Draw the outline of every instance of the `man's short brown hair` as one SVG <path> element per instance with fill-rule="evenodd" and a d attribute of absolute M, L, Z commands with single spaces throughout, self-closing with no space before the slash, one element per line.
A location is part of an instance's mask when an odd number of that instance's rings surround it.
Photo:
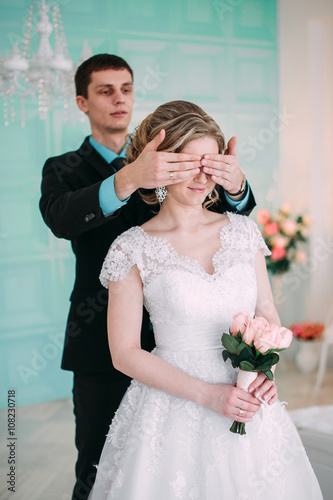
<path fill-rule="evenodd" d="M 75 75 L 76 96 L 83 96 L 84 98 L 88 98 L 88 86 L 91 82 L 91 73 L 110 69 L 119 70 L 123 69 L 127 69 L 131 75 L 133 81 L 133 72 L 131 68 L 127 62 L 119 56 L 107 54 L 97 54 L 84 61 L 78 68 Z"/>

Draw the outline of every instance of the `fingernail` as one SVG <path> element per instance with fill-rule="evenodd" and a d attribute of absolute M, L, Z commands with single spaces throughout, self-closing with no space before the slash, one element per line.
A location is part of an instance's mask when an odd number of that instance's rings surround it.
<path fill-rule="evenodd" d="M 261 394 L 259 391 L 257 392 L 256 392 L 255 396 L 258 398 L 260 398 Z"/>
<path fill-rule="evenodd" d="M 250 394 L 251 393 L 254 391 L 254 387 L 251 387 L 249 390 Z"/>
<path fill-rule="evenodd" d="M 266 395 L 262 398 L 266 401 L 269 399 L 268 395 Z"/>
<path fill-rule="evenodd" d="M 201 164 L 203 165 L 207 165 L 207 161 L 203 159 L 202 161 L 201 159 Z"/>

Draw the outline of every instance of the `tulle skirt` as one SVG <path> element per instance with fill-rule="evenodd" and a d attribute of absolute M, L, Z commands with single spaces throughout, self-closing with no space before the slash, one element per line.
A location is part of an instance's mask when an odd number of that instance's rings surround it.
<path fill-rule="evenodd" d="M 181 399 L 132 381 L 112 422 L 101 456 L 95 484 L 89 500 L 171 500 L 175 499 L 204 500 L 322 500 L 318 483 L 293 422 L 282 404 L 278 402 L 271 406 L 263 406 L 252 422 L 246 424 L 246 436 L 230 433 L 231 420 L 193 402 Z M 174 352 L 155 349 L 154 353 L 191 375 L 211 383 L 233 383 L 238 375 L 228 362 L 223 362 L 220 350 L 197 352 Z"/>

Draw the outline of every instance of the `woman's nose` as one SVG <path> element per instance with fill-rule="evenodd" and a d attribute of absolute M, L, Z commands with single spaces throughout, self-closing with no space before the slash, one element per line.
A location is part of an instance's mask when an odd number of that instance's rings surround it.
<path fill-rule="evenodd" d="M 196 176 L 195 178 L 198 182 L 205 183 L 207 182 L 207 173 L 206 175 L 203 171 L 203 167 L 200 167 L 200 171 Z"/>

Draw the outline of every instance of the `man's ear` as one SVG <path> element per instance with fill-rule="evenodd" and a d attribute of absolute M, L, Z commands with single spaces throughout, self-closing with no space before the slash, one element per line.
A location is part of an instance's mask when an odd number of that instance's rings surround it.
<path fill-rule="evenodd" d="M 78 107 L 82 112 L 87 113 L 88 111 L 87 99 L 80 95 L 76 97 L 76 102 Z"/>

